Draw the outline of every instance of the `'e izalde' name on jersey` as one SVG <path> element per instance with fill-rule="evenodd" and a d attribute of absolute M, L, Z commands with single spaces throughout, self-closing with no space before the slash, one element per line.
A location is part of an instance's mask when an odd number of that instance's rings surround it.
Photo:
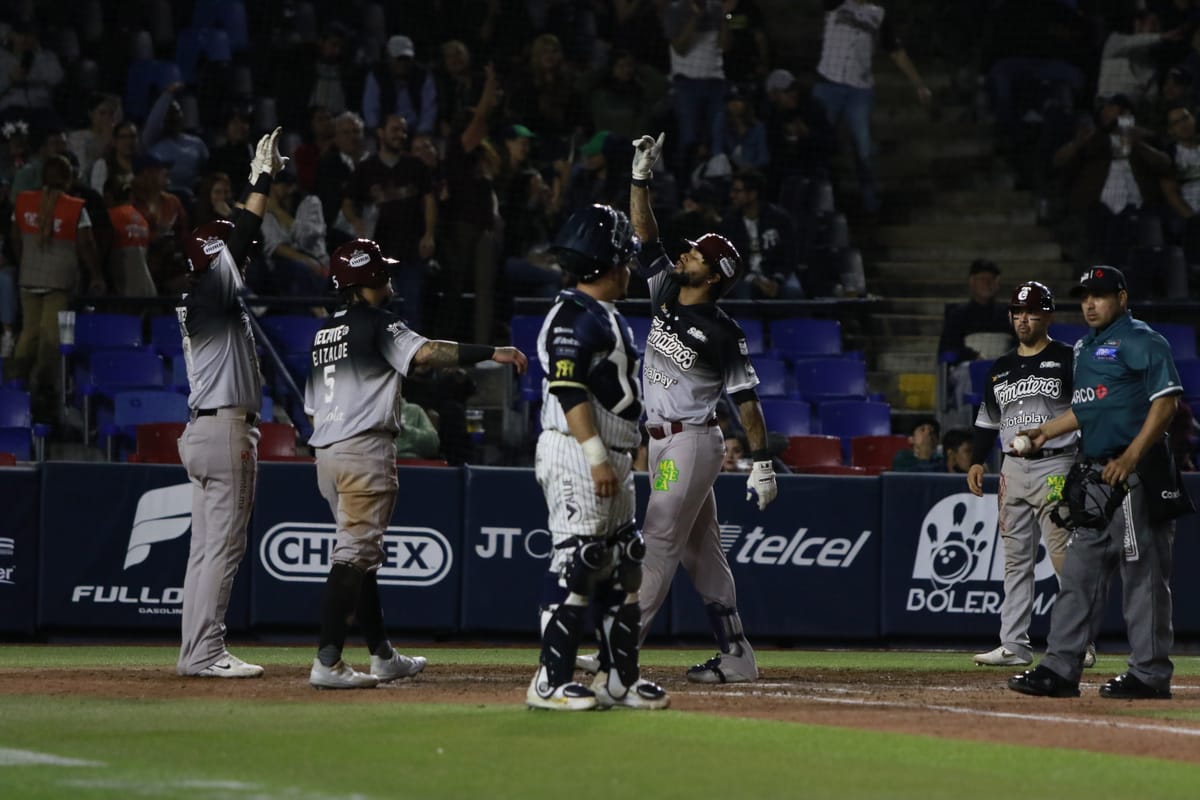
<path fill-rule="evenodd" d="M 713 303 L 683 305 L 678 302 L 680 286 L 669 277 L 673 265 L 658 241 L 644 244 L 638 255 L 639 272 L 648 282 L 653 313 L 644 359 L 643 374 L 648 425 L 674 421 L 703 425 L 713 418 L 716 406 L 723 392 L 731 393 L 756 387 L 759 381 L 748 354 L 748 345 L 738 324 Z"/>
<path fill-rule="evenodd" d="M 1043 351 L 1031 356 L 1020 356 L 1014 349 L 997 358 L 991 366 L 975 424 L 979 427 L 999 431 L 1003 451 L 1007 451 L 1012 440 L 1019 431 L 1033 428 L 1064 413 L 1070 408 L 1073 370 L 1073 352 L 1071 346 L 1051 339 Z M 1069 447 L 1076 441 L 1079 433 L 1072 431 L 1047 442 L 1045 449 Z"/>
<path fill-rule="evenodd" d="M 637 379 L 638 358 L 631 328 L 613 304 L 597 300 L 577 290 L 570 289 L 560 292 L 539 333 L 538 342 L 538 358 L 545 372 L 541 421 L 543 429 L 569 433 L 565 413 L 554 389 L 582 389 L 588 392 L 598 434 L 608 446 L 621 449 L 635 448 L 640 442 L 638 423 L 642 410 L 641 396 Z"/>
<path fill-rule="evenodd" d="M 314 447 L 323 447 L 371 430 L 398 432 L 400 427 L 399 408 L 401 377 L 407 373 L 414 355 L 428 340 L 405 326 L 397 315 L 364 303 L 357 303 L 332 315 L 315 335 L 311 352 L 310 372 L 305 388 L 305 411 L 313 418 L 314 432 L 308 443 Z"/>
<path fill-rule="evenodd" d="M 248 311 L 240 298 L 245 290 L 241 275 L 229 250 L 223 246 L 206 271 L 200 275 L 176 308 L 182 335 L 182 345 L 190 388 L 188 405 L 193 410 L 235 407 L 258 413 L 261 407 L 262 380 Z"/>

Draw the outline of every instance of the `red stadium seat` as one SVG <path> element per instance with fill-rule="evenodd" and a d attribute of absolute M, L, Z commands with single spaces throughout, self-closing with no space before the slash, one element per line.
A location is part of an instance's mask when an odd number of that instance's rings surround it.
<path fill-rule="evenodd" d="M 396 466 L 436 467 L 448 467 L 449 465 L 447 461 L 443 459 L 398 458 L 396 458 Z"/>
<path fill-rule="evenodd" d="M 842 466 L 841 438 L 834 436 L 806 435 L 788 437 L 788 446 L 780 458 L 789 467 L 795 469 L 818 466 Z"/>
<path fill-rule="evenodd" d="M 165 423 L 144 423 L 136 426 L 136 450 L 128 458 L 129 462 L 160 464 L 181 464 L 177 441 L 183 434 L 186 427 L 186 423 L 167 422 Z"/>
<path fill-rule="evenodd" d="M 274 461 L 297 460 L 295 428 L 291 424 L 276 422 L 261 422 L 260 427 L 261 436 L 258 448 L 258 461 Z"/>
<path fill-rule="evenodd" d="M 795 472 L 799 474 L 842 475 L 852 475 L 867 476 L 873 474 L 865 468 L 856 466 L 842 465 L 814 465 L 796 468 Z"/>
<path fill-rule="evenodd" d="M 851 463 L 856 466 L 882 471 L 890 468 L 896 453 L 910 447 L 909 437 L 901 435 L 874 435 L 872 436 L 856 436 L 851 439 Z"/>
<path fill-rule="evenodd" d="M 0 466 L 15 466 L 17 462 L 17 458 L 14 454 L 5 452 L 0 452 Z"/>

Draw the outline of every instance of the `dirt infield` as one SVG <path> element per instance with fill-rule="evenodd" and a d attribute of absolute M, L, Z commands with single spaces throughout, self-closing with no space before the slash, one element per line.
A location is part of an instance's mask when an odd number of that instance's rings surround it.
<path fill-rule="evenodd" d="M 1026 697 L 1007 690 L 1005 680 L 1012 670 L 903 673 L 832 670 L 804 672 L 769 669 L 756 684 L 705 686 L 687 683 L 679 670 L 645 669 L 645 676 L 667 687 L 675 710 L 981 741 L 1071 748 L 1200 763 L 1200 720 L 1182 721 L 1162 718 L 1163 712 L 1200 712 L 1200 680 L 1191 677 L 1175 682 L 1172 701 L 1111 701 L 1099 697 L 1096 690 L 1107 674 L 1087 673 L 1081 698 L 1065 700 Z M 417 678 L 358 692 L 315 691 L 307 684 L 308 667 L 273 667 L 259 680 L 184 679 L 165 668 L 38 670 L 35 677 L 22 670 L 0 670 L 0 695 L 36 694 L 46 696 L 156 699 L 211 698 L 321 703 L 364 702 L 372 703 L 437 702 L 482 705 L 521 705 L 533 667 L 433 665 Z"/>

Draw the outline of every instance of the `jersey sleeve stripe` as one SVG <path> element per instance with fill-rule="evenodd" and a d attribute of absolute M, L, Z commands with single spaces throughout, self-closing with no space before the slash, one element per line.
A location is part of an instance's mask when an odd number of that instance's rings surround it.
<path fill-rule="evenodd" d="M 1175 385 L 1166 388 L 1156 393 L 1153 394 L 1148 398 L 1152 401 L 1161 397 L 1183 393 L 1183 386 Z"/>
<path fill-rule="evenodd" d="M 584 383 L 563 381 L 552 381 L 547 384 L 548 388 L 565 387 L 573 387 L 587 390 L 588 386 Z"/>
<path fill-rule="evenodd" d="M 1000 430 L 1001 427 L 999 423 L 985 422 L 980 421 L 976 420 L 974 424 L 976 427 L 988 430 Z"/>
<path fill-rule="evenodd" d="M 726 392 L 731 394 L 740 391 L 748 389 L 752 389 L 759 385 L 759 381 L 756 378 L 749 381 L 735 385 L 727 385 L 725 388 Z"/>

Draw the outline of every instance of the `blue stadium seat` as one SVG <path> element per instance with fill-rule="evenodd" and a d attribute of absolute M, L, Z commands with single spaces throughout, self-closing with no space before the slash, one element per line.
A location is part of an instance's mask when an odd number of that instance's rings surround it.
<path fill-rule="evenodd" d="M 91 354 L 86 381 L 80 384 L 80 392 L 83 396 L 84 442 L 90 442 L 93 396 L 110 398 L 118 391 L 133 389 L 159 389 L 165 386 L 164 364 L 160 356 L 155 353 L 142 350 L 103 350 Z M 102 404 L 97 410 L 97 422 L 103 425 L 111 422 L 111 411 Z"/>
<path fill-rule="evenodd" d="M 178 318 L 173 315 L 163 315 L 150 318 L 151 339 L 150 344 L 154 351 L 164 356 L 173 358 L 182 353 L 182 334 Z"/>
<path fill-rule="evenodd" d="M 861 399 L 865 397 L 867 388 L 865 363 L 856 359 L 840 358 L 801 359 L 793 365 L 795 385 L 794 395 L 811 402 L 818 402 L 835 399 Z"/>
<path fill-rule="evenodd" d="M 513 345 L 526 354 L 529 360 L 529 367 L 525 375 L 520 376 L 518 383 L 522 400 L 533 403 L 540 402 L 544 372 L 538 359 L 537 338 L 544 320 L 543 316 L 529 315 L 515 315 L 510 322 L 510 330 Z"/>
<path fill-rule="evenodd" d="M 1086 324 L 1066 323 L 1055 322 L 1049 328 L 1048 332 L 1051 338 L 1072 346 L 1080 339 L 1086 336 L 1090 333 L 1090 329 Z"/>
<path fill-rule="evenodd" d="M 308 315 L 282 315 L 265 317 L 261 321 L 262 327 L 270 339 L 272 344 L 282 355 L 298 353 L 310 354 L 316 332 L 323 324 L 325 320 Z"/>
<path fill-rule="evenodd" d="M 1170 345 L 1172 354 L 1176 360 L 1185 359 L 1192 359 L 1197 357 L 1196 340 L 1196 329 L 1191 325 L 1180 323 L 1164 323 L 1156 322 L 1150 323 L 1152 328 L 1163 336 Z"/>
<path fill-rule="evenodd" d="M 630 316 L 625 318 L 633 330 L 634 340 L 635 344 L 639 353 L 644 353 L 648 336 L 651 326 L 652 320 L 650 317 L 634 316 Z M 526 354 L 532 357 L 531 353 Z"/>
<path fill-rule="evenodd" d="M 1200 398 L 1200 359 L 1193 358 L 1176 360 L 1176 365 L 1184 391 L 1184 396 L 1189 399 Z"/>
<path fill-rule="evenodd" d="M 780 359 L 761 357 L 753 360 L 754 368 L 759 380 L 757 392 L 760 397 L 788 397 L 788 377 L 785 363 Z"/>
<path fill-rule="evenodd" d="M 964 394 L 964 401 L 974 407 L 978 406 L 982 401 L 983 394 L 986 390 L 987 376 L 994 360 L 975 360 L 969 364 L 970 386 L 970 391 Z"/>
<path fill-rule="evenodd" d="M 158 390 L 116 392 L 113 396 L 113 413 L 112 422 L 103 426 L 100 430 L 110 461 L 118 450 L 125 450 L 124 445 L 134 444 L 137 426 L 142 424 L 175 422 L 186 423 L 190 417 L 186 397 L 174 391 Z"/>
<path fill-rule="evenodd" d="M 848 463 L 852 461 L 851 438 L 858 436 L 877 436 L 891 434 L 891 412 L 889 404 L 882 402 L 859 400 L 840 400 L 820 403 L 817 407 L 819 422 L 819 430 L 821 434 L 842 437 L 844 460 Z"/>
<path fill-rule="evenodd" d="M 30 396 L 28 392 L 6 388 L 0 388 L 0 427 L 31 427 L 32 423 Z"/>
<path fill-rule="evenodd" d="M 131 315 L 99 313 L 76 314 L 74 350 L 87 353 L 98 350 L 136 349 L 144 347 L 141 317 Z"/>
<path fill-rule="evenodd" d="M 762 321 L 756 318 L 745 318 L 738 321 L 743 331 L 746 341 L 749 355 L 756 355 L 763 354 L 766 352 L 765 345 L 764 332 Z"/>
<path fill-rule="evenodd" d="M 791 318 L 771 321 L 770 326 L 771 352 L 780 357 L 791 360 L 805 358 L 841 355 L 842 347 L 840 323 L 836 320 L 829 320 L 805 318 Z"/>
<path fill-rule="evenodd" d="M 248 33 L 245 7 L 243 0 L 197 0 L 193 13 L 192 26 L 200 28 L 213 28 L 220 29 L 227 33 L 231 47 L 238 52 L 244 50 L 248 44 Z"/>
<path fill-rule="evenodd" d="M 808 402 L 788 399 L 765 398 L 760 401 L 767 430 L 780 433 L 788 437 L 795 436 L 808 435 L 811 431 L 811 408 Z"/>
<path fill-rule="evenodd" d="M 27 427 L 0 427 L 0 452 L 13 454 L 18 460 L 25 461 L 31 460 L 33 431 Z"/>

